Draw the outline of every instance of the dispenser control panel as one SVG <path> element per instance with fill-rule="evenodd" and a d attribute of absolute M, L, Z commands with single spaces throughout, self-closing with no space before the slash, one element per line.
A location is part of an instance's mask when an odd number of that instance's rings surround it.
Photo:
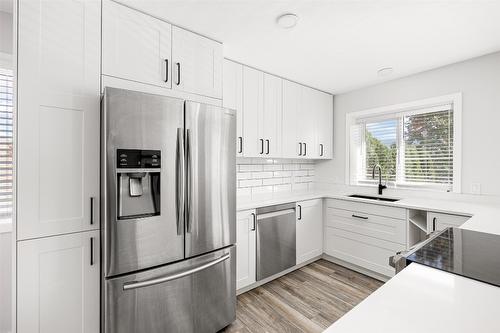
<path fill-rule="evenodd" d="M 148 150 L 126 149 L 117 149 L 117 168 L 161 168 L 161 150 Z"/>

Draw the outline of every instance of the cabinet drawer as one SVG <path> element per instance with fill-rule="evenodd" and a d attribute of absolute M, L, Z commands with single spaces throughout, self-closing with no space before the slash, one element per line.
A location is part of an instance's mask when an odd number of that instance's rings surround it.
<path fill-rule="evenodd" d="M 328 199 L 327 202 L 327 207 L 348 210 L 363 213 L 382 216 L 393 218 L 397 219 L 406 220 L 406 209 L 402 208 L 394 207 L 387 206 L 379 204 L 374 204 L 344 200 Z"/>
<path fill-rule="evenodd" d="M 327 208 L 327 213 L 326 226 L 333 227 L 340 229 L 392 242 L 396 242 L 402 244 L 406 244 L 406 221 L 398 219 L 363 213 L 364 212 L 351 211 L 333 208 Z"/>
<path fill-rule="evenodd" d="M 427 222 L 429 227 L 430 225 L 431 230 L 443 230 L 449 227 L 458 227 L 467 221 L 470 217 L 468 216 L 448 214 L 432 212 L 427 212 Z"/>
<path fill-rule="evenodd" d="M 404 245 L 385 241 L 339 229 L 328 227 L 325 228 L 325 253 L 334 257 L 359 266 L 381 274 L 387 276 L 394 276 L 394 268 L 389 266 L 389 257 L 393 255 L 397 252 L 405 249 Z"/>

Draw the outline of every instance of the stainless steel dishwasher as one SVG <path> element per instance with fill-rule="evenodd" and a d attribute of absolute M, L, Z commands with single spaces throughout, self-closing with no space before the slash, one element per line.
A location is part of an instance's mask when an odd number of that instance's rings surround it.
<path fill-rule="evenodd" d="M 289 203 L 280 205 L 265 207 L 257 209 L 257 280 L 261 280 L 294 266 L 296 263 L 296 222 L 295 203 Z"/>

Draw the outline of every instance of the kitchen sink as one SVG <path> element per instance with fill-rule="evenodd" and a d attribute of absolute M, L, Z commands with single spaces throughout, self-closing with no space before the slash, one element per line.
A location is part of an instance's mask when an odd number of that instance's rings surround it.
<path fill-rule="evenodd" d="M 393 202 L 399 201 L 400 199 L 391 198 L 374 196 L 362 195 L 358 194 L 355 194 L 347 196 L 353 198 L 367 199 L 380 201 Z"/>

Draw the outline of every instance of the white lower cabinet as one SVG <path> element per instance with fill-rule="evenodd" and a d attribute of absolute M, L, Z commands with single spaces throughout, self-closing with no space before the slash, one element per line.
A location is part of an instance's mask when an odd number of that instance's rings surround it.
<path fill-rule="evenodd" d="M 430 212 L 427 212 L 427 224 L 431 231 L 440 231 L 445 229 L 449 227 L 459 227 L 471 217 L 467 216 L 450 214 Z"/>
<path fill-rule="evenodd" d="M 322 199 L 318 199 L 299 202 L 297 202 L 296 207 L 297 216 L 296 221 L 296 264 L 300 264 L 315 257 L 320 256 L 323 252 L 323 210 Z"/>
<path fill-rule="evenodd" d="M 387 207 L 380 205 L 350 202 L 349 201 L 328 199 L 326 210 L 324 242 L 325 253 L 336 258 L 386 276 L 394 276 L 394 269 L 389 264 L 389 257 L 402 250 L 406 250 L 407 225 L 405 208 Z"/>
<path fill-rule="evenodd" d="M 71 332 L 92 333 L 99 332 L 100 322 L 100 293 L 99 284 L 100 279 L 99 230 L 18 242 L 17 320 L 17 333 L 24 333 L 38 332 L 43 333 L 66 333 Z"/>
<path fill-rule="evenodd" d="M 240 289 L 256 282 L 256 219 L 255 210 L 249 210 L 245 211 L 237 212 L 237 223 L 236 227 L 237 231 L 237 251 L 236 284 L 236 288 Z"/>

